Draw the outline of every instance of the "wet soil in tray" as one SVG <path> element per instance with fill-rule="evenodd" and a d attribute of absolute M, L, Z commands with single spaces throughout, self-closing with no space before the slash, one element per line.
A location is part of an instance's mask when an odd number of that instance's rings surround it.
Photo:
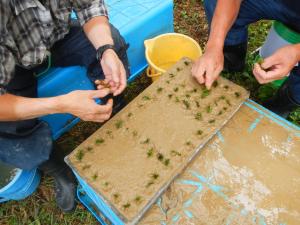
<path fill-rule="evenodd" d="M 191 76 L 191 61 L 187 59 L 182 59 L 156 82 L 149 87 L 125 108 L 91 136 L 66 158 L 69 164 L 107 203 L 126 224 L 135 224 L 169 185 L 183 170 L 205 144 L 232 116 L 249 96 L 248 92 L 244 89 L 223 78 L 218 80 L 210 91 L 203 86 L 198 84 Z"/>

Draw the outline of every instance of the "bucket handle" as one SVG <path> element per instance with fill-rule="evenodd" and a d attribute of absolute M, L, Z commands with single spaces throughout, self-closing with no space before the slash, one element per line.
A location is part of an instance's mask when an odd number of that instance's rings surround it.
<path fill-rule="evenodd" d="M 150 77 L 154 77 L 161 76 L 161 74 L 163 73 L 159 72 L 152 74 L 151 69 L 152 68 L 148 67 L 146 73 L 147 71 L 147 76 Z"/>

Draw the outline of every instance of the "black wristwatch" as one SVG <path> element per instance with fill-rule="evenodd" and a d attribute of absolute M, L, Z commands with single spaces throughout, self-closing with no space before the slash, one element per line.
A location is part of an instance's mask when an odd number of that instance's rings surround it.
<path fill-rule="evenodd" d="M 116 50 L 114 46 L 114 45 L 107 44 L 105 45 L 104 45 L 98 48 L 96 52 L 96 57 L 98 61 L 100 61 L 103 55 L 106 50 L 111 49 L 115 51 L 116 53 Z"/>

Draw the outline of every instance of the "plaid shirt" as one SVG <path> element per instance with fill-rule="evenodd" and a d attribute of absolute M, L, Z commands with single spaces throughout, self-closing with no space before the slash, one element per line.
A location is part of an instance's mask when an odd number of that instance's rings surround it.
<path fill-rule="evenodd" d="M 5 87 L 12 78 L 15 66 L 17 64 L 26 68 L 42 63 L 47 54 L 47 50 L 56 42 L 62 39 L 69 32 L 70 24 L 70 14 L 73 9 L 76 13 L 80 24 L 83 25 L 92 18 L 96 16 L 107 16 L 107 11 L 103 0 L 0 0 L 0 95 L 6 93 Z"/>

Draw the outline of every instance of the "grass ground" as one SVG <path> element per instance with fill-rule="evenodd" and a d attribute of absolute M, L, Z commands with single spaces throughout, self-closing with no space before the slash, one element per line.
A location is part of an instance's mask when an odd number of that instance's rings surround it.
<path fill-rule="evenodd" d="M 25 224 L 36 225 L 44 224 L 48 225 L 59 225 L 68 224 L 72 225 L 83 224 L 88 225 L 97 224 L 95 219 L 87 211 L 83 206 L 79 204 L 75 212 L 71 214 L 63 214 L 56 208 L 53 189 L 53 182 L 51 178 L 43 177 L 42 182 L 36 193 L 25 200 L 17 202 L 13 201 L 0 205 L 0 224 L 21 225 Z M 195 0 L 189 0 L 183 1 L 175 0 L 175 20 L 174 25 L 177 32 L 187 34 L 195 39 L 204 47 L 207 37 L 208 29 L 203 8 L 201 1 Z M 259 102 L 269 97 L 274 93 L 274 89 L 268 85 L 264 86 L 260 86 L 253 78 L 251 70 L 253 62 L 253 56 L 248 55 L 246 70 L 242 73 L 232 74 L 222 74 L 226 77 L 243 86 L 252 92 L 251 97 L 255 100 Z M 99 124 L 85 122 L 81 122 L 68 133 L 58 140 L 58 144 L 67 152 L 71 151 L 95 131 L 99 128 Z M 249 31 L 249 52 L 252 52 L 262 44 L 270 26 L 270 22 L 262 21 L 250 26 Z M 142 76 L 129 86 L 126 92 L 126 97 L 129 102 L 132 99 L 151 83 L 144 73 Z M 300 125 L 300 109 L 292 113 L 289 119 L 296 124 Z"/>

